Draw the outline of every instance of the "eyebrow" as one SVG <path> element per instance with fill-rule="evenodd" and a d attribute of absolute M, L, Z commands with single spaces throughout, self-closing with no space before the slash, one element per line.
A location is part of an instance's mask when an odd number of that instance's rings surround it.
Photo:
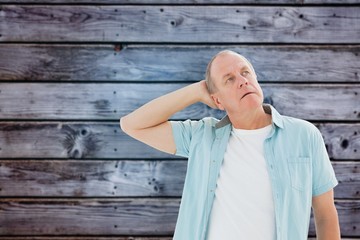
<path fill-rule="evenodd" d="M 232 73 L 228 73 L 226 74 L 221 78 L 223 79 L 229 75 L 233 74 Z M 247 68 L 248 69 L 249 69 L 248 66 L 244 66 L 240 69 L 241 71 Z"/>

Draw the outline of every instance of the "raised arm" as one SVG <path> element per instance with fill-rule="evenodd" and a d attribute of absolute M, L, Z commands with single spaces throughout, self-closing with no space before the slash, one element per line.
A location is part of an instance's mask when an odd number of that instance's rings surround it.
<path fill-rule="evenodd" d="M 168 120 L 173 114 L 197 102 L 202 102 L 215 109 L 216 107 L 207 90 L 205 81 L 202 80 L 157 98 L 149 102 L 127 115 L 120 119 L 120 127 L 125 133 L 138 140 L 161 151 L 173 154 L 176 152 L 176 148 L 170 123 Z"/>

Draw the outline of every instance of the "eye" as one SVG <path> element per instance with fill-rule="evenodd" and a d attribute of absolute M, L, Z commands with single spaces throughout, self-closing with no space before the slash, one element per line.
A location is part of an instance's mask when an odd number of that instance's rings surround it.
<path fill-rule="evenodd" d="M 251 72 L 248 71 L 245 71 L 244 70 L 243 75 L 247 75 Z"/>
<path fill-rule="evenodd" d="M 227 79 L 226 82 L 234 80 L 233 79 L 233 77 L 231 77 Z"/>

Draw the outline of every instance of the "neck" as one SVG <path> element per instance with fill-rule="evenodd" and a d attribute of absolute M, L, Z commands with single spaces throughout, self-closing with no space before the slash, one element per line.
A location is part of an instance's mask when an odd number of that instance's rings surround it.
<path fill-rule="evenodd" d="M 254 109 L 250 109 L 246 111 L 242 111 L 241 113 L 237 112 L 232 114 L 228 113 L 229 118 L 234 128 L 239 129 L 252 130 L 262 128 L 270 124 L 271 124 L 272 120 L 271 115 L 266 113 L 265 112 L 262 105 L 258 106 L 260 107 Z"/>

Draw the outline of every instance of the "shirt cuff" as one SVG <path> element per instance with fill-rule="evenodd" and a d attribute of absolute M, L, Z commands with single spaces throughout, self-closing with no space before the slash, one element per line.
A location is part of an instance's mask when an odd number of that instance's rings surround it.
<path fill-rule="evenodd" d="M 181 150 L 184 149 L 180 146 L 184 146 L 182 144 L 181 131 L 181 127 L 180 125 L 181 123 L 177 121 L 169 121 L 172 127 L 172 131 L 175 144 L 176 150 L 174 154 L 175 155 L 184 157 L 188 157 L 188 156 L 185 151 Z"/>
<path fill-rule="evenodd" d="M 314 197 L 322 194 L 328 191 L 332 188 L 333 188 L 338 185 L 338 180 L 336 178 L 332 178 L 331 181 L 324 185 L 318 188 L 313 190 L 312 196 Z"/>

